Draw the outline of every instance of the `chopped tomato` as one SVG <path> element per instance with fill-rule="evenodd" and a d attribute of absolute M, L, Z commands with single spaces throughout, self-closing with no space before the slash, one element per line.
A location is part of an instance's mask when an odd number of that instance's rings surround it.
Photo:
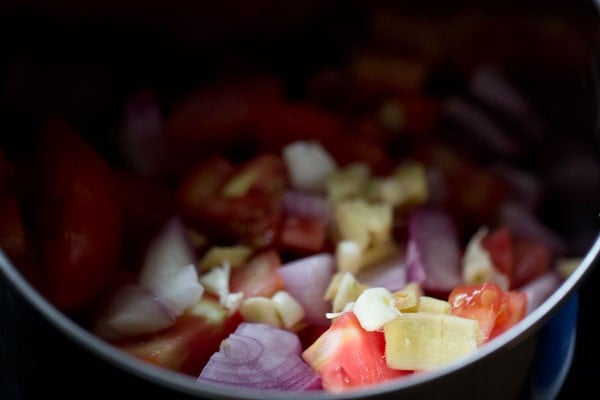
<path fill-rule="evenodd" d="M 201 203 L 208 198 L 215 196 L 228 178 L 233 174 L 235 169 L 233 165 L 224 157 L 215 155 L 203 159 L 190 169 L 179 185 L 177 193 L 177 198 L 179 205 L 183 208 L 184 212 L 193 210 Z"/>
<path fill-rule="evenodd" d="M 484 249 L 488 251 L 495 267 L 506 276 L 509 278 L 509 282 L 512 282 L 514 265 L 514 259 L 512 237 L 510 232 L 506 227 L 501 227 L 490 232 L 482 239 L 481 243 Z"/>
<path fill-rule="evenodd" d="M 243 292 L 246 298 L 250 297 L 259 296 L 270 297 L 283 287 L 283 281 L 278 271 L 281 266 L 281 259 L 276 251 L 269 249 L 256 254 L 245 264 L 236 268 L 232 271 L 230 282 L 230 292 Z"/>
<path fill-rule="evenodd" d="M 497 318 L 495 326 L 490 335 L 490 339 L 496 337 L 513 326 L 525 317 L 527 310 L 527 296 L 523 293 L 516 291 L 507 291 L 508 299 L 508 306 L 505 312 L 501 313 Z"/>
<path fill-rule="evenodd" d="M 515 261 L 514 270 L 514 275 L 512 283 L 512 287 L 516 288 L 520 287 L 546 272 L 550 268 L 552 260 L 552 251 L 548 246 L 533 239 L 523 238 L 519 238 L 514 240 L 514 257 Z"/>
<path fill-rule="evenodd" d="M 284 220 L 282 230 L 280 236 L 280 245 L 282 249 L 302 254 L 309 254 L 318 252 L 324 248 L 327 237 L 327 225 L 322 221 L 315 218 L 287 216 Z"/>
<path fill-rule="evenodd" d="M 449 295 L 448 300 L 451 305 L 451 314 L 461 317 L 473 319 L 478 321 L 484 340 L 490 340 L 514 325 L 524 317 L 526 308 L 526 297 L 521 293 L 505 291 L 497 285 L 492 283 L 487 282 L 479 285 L 466 286 L 458 286 Z"/>
<path fill-rule="evenodd" d="M 43 138 L 41 171 L 43 176 L 39 225 L 46 294 L 57 307 L 68 312 L 79 311 L 104 290 L 119 264 L 121 238 L 121 211 L 117 198 L 113 172 L 102 157 L 80 137 L 78 133 L 62 121 L 55 119 L 49 122 Z"/>
<path fill-rule="evenodd" d="M 370 332 L 363 329 L 353 312 L 345 312 L 336 319 L 329 328 L 309 347 L 302 354 L 303 359 L 320 375 L 324 389 L 334 393 L 339 393 L 354 388 L 379 383 L 407 374 L 411 372 L 391 369 L 386 365 L 385 356 L 385 341 L 383 332 L 377 331 Z"/>
<path fill-rule="evenodd" d="M 196 377 L 207 362 L 211 355 L 218 350 L 221 341 L 233 332 L 242 319 L 238 312 L 230 316 L 226 309 L 214 298 L 204 296 L 197 305 L 193 307 L 177 320 L 174 325 L 159 333 L 145 337 L 131 339 L 114 343 L 116 347 L 146 362 Z"/>
<path fill-rule="evenodd" d="M 281 192 L 287 181 L 287 174 L 281 157 L 265 154 L 255 157 L 237 168 L 232 166 L 222 158 L 213 158 L 195 168 L 179 187 L 177 195 L 180 208 L 185 218 L 200 232 L 207 234 L 215 239 L 231 243 L 243 243 L 257 247 L 265 247 L 273 243 L 279 231 L 282 217 Z"/>

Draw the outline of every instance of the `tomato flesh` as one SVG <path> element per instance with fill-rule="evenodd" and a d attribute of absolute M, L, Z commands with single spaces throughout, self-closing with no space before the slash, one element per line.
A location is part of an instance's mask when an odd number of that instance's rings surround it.
<path fill-rule="evenodd" d="M 497 285 L 492 283 L 487 282 L 479 285 L 468 285 L 459 286 L 452 290 L 448 298 L 451 305 L 451 313 L 457 316 L 476 320 L 479 324 L 484 340 L 490 340 L 508 329 L 519 321 L 525 316 L 527 301 L 526 296 L 522 293 L 509 291 L 505 291 Z"/>
<path fill-rule="evenodd" d="M 80 138 L 78 133 L 61 121 L 52 120 L 45 132 L 42 163 L 43 185 L 41 198 L 40 227 L 42 258 L 45 277 L 45 292 L 57 307 L 68 312 L 76 312 L 85 307 L 104 290 L 119 265 L 122 221 L 120 205 L 117 200 L 113 172 L 99 154 Z"/>
<path fill-rule="evenodd" d="M 344 392 L 352 388 L 379 383 L 408 374 L 410 372 L 391 369 L 385 363 L 385 341 L 383 332 L 376 331 L 370 332 L 363 329 L 353 312 L 345 312 L 334 321 L 328 330 L 324 333 L 309 347 L 302 354 L 303 359 L 321 376 L 323 388 L 334 393 Z"/>

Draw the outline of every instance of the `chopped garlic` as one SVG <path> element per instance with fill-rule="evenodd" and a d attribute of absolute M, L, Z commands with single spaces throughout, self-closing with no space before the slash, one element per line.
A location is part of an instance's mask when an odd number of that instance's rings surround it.
<path fill-rule="evenodd" d="M 390 205 L 394 207 L 402 206 L 407 207 L 416 206 L 424 203 L 428 197 L 428 185 L 426 169 L 422 164 L 415 162 L 406 162 L 398 167 L 392 175 L 374 181 L 374 187 L 371 193 L 373 199 Z"/>
<path fill-rule="evenodd" d="M 342 240 L 337 243 L 335 251 L 335 258 L 338 271 L 351 272 L 349 273 L 356 274 L 359 270 L 361 265 L 362 251 L 361 247 L 357 242 L 350 240 Z"/>
<path fill-rule="evenodd" d="M 362 196 L 368 182 L 371 172 L 369 165 L 361 162 L 355 162 L 335 171 L 328 177 L 327 186 L 327 195 L 331 204 L 336 204 L 342 201 L 357 198 Z"/>
<path fill-rule="evenodd" d="M 290 329 L 292 328 L 302 321 L 305 316 L 305 312 L 300 303 L 286 291 L 277 291 L 271 298 L 279 314 L 284 329 Z"/>
<path fill-rule="evenodd" d="M 244 264 L 252 252 L 252 248 L 240 245 L 238 246 L 226 246 L 222 247 L 216 246 L 211 247 L 203 256 L 199 263 L 200 269 L 204 271 L 205 270 L 222 265 L 227 262 L 233 269 Z"/>
<path fill-rule="evenodd" d="M 229 284 L 231 268 L 228 262 L 225 262 L 222 266 L 218 267 L 212 268 L 198 279 L 204 287 L 207 293 L 216 294 L 219 298 L 220 304 L 227 308 L 230 314 L 234 313 L 240 305 L 243 294 L 241 293 L 230 293 Z"/>
<path fill-rule="evenodd" d="M 394 292 L 392 295 L 394 299 L 396 308 L 397 308 L 402 312 L 412 312 L 416 311 L 419 305 L 419 300 L 422 295 L 422 291 L 420 285 L 414 282 L 408 284 L 401 290 Z"/>
<path fill-rule="evenodd" d="M 342 311 L 347 303 L 354 302 L 367 287 L 356 280 L 354 276 L 350 273 L 346 272 L 342 274 L 337 287 L 334 292 L 334 295 L 332 303 L 332 312 L 338 312 Z M 328 287 L 328 292 L 330 291 Z"/>
<path fill-rule="evenodd" d="M 244 320 L 248 322 L 268 324 L 275 327 L 282 328 L 282 323 L 281 318 L 276 305 L 270 298 L 259 296 L 246 298 L 241 304 L 239 310 Z"/>
<path fill-rule="evenodd" d="M 335 206 L 334 215 L 334 222 L 341 240 L 351 240 L 357 242 L 362 249 L 387 241 L 391 238 L 393 215 L 393 209 L 389 204 L 369 203 L 363 199 L 356 199 L 342 202 Z"/>
<path fill-rule="evenodd" d="M 392 320 L 401 314 L 396 305 L 392 293 L 388 290 L 382 287 L 367 288 L 362 292 L 355 302 L 353 307 L 353 311 L 362 327 L 368 331 L 373 331 L 381 329 L 386 323 Z"/>

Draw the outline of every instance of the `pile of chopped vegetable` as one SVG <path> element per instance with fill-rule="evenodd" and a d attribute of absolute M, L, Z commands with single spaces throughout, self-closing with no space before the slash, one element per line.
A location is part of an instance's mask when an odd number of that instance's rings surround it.
<path fill-rule="evenodd" d="M 25 275 L 57 307 L 118 348 L 142 360 L 208 382 L 270 390 L 339 392 L 429 371 L 468 356 L 515 325 L 553 292 L 576 263 L 561 237 L 542 223 L 536 210 L 543 195 L 535 175 L 510 163 L 524 145 L 502 130 L 490 116 L 460 96 L 445 97 L 428 94 L 424 88 L 431 69 L 425 61 L 400 59 L 395 55 L 366 48 L 338 68 L 318 71 L 308 81 L 305 99 L 289 99 L 279 78 L 266 73 L 239 76 L 200 87 L 167 111 L 153 91 L 139 92 L 126 104 L 119 144 L 120 163 L 112 163 L 61 117 L 53 116 L 44 125 L 37 157 L 22 164 L 0 157 L 0 215 L 3 222 L 0 245 Z M 537 134 L 539 118 L 501 70 L 485 66 L 471 74 L 470 95 L 497 104 L 496 111 L 528 133 Z M 483 162 L 439 133 L 449 120 L 474 132 L 487 161 Z"/>

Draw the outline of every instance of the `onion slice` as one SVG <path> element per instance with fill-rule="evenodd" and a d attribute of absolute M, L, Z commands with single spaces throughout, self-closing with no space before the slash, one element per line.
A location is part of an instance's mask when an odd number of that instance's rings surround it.
<path fill-rule="evenodd" d="M 279 269 L 279 273 L 284 282 L 284 288 L 291 295 L 301 304 L 306 314 L 305 317 L 308 322 L 320 326 L 326 327 L 330 325 L 330 321 L 324 315 L 331 310 L 331 302 L 324 299 L 325 292 L 335 272 L 335 264 L 333 256 L 329 253 L 320 253 L 315 255 L 310 256 L 286 263 Z"/>
<path fill-rule="evenodd" d="M 321 378 L 300 358 L 301 344 L 297 335 L 289 331 L 262 324 L 243 322 L 238 327 L 235 332 L 229 335 L 221 344 L 220 349 L 217 353 L 213 354 L 197 378 L 197 383 L 208 382 L 245 387 L 256 389 L 269 389 L 287 391 L 301 391 L 315 389 L 321 389 Z"/>
<path fill-rule="evenodd" d="M 198 279 L 194 256 L 186 236 L 183 224 L 177 217 L 172 217 L 158 234 L 148 249 L 137 284 L 123 287 L 117 291 L 104 311 L 95 322 L 95 329 L 101 337 L 112 339 L 143 334 L 155 333 L 172 325 L 179 316 L 202 297 L 204 290 Z"/>
<path fill-rule="evenodd" d="M 135 336 L 150 333 L 156 333 L 168 327 L 175 321 L 176 317 L 158 296 L 150 291 L 138 285 L 127 285 L 120 288 L 113 296 L 110 303 L 101 316 L 95 322 L 93 329 L 95 334 L 108 340 L 115 340 L 127 336 Z"/>
<path fill-rule="evenodd" d="M 407 267 L 407 281 L 412 282 L 418 282 L 422 287 L 424 291 L 432 294 L 445 296 L 455 287 L 462 283 L 460 267 L 460 246 L 457 232 L 454 223 L 448 214 L 442 210 L 427 207 L 423 207 L 412 212 L 409 217 L 408 224 Z"/>

